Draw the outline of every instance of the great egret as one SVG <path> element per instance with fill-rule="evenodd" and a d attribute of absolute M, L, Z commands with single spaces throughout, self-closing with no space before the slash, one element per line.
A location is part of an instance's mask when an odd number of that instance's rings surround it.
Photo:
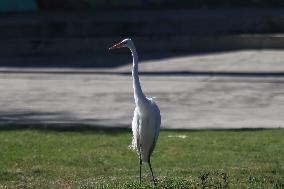
<path fill-rule="evenodd" d="M 133 131 L 132 146 L 131 144 L 132 149 L 136 150 L 139 156 L 140 164 L 140 185 L 141 183 L 141 175 L 142 163 L 148 163 L 154 185 L 156 186 L 156 181 L 153 172 L 150 159 L 152 153 L 155 147 L 158 137 L 160 129 L 161 120 L 160 111 L 158 107 L 152 98 L 147 97 L 143 94 L 140 83 L 138 73 L 138 57 L 135 46 L 131 39 L 124 39 L 124 40 L 116 44 L 109 48 L 110 49 L 126 47 L 129 48 L 132 53 L 133 61 L 132 75 L 133 79 L 134 98 L 136 107 L 135 106 L 134 114 L 132 122 L 132 133 Z"/>

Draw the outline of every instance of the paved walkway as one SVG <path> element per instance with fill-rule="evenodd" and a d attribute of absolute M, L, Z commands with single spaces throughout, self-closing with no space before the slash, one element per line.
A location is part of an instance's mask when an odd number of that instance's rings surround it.
<path fill-rule="evenodd" d="M 273 128 L 284 127 L 284 50 L 274 51 L 266 50 L 264 51 L 244 51 L 188 56 L 175 56 L 151 60 L 150 58 L 140 63 L 141 81 L 144 92 L 149 96 L 155 96 L 162 113 L 162 128 L 181 129 L 266 128 Z M 0 123 L 31 124 L 58 124 L 64 126 L 84 125 L 114 127 L 130 127 L 134 106 L 132 90 L 132 83 L 130 74 L 131 63 L 112 68 L 93 68 L 89 69 L 63 68 L 34 68 L 20 69 L 16 67 L 0 67 Z M 4 66 L 9 63 L 19 64 L 24 60 L 18 59 L 1 60 Z M 40 61 L 48 61 L 49 57 L 44 58 L 32 59 L 35 65 Z M 116 61 L 117 57 L 113 55 L 112 61 Z M 85 61 L 81 58 L 73 61 Z"/>

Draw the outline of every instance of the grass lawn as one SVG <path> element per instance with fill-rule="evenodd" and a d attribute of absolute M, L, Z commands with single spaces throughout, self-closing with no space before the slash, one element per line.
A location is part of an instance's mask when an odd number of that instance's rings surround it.
<path fill-rule="evenodd" d="M 139 163 L 137 155 L 127 148 L 132 140 L 130 130 L 104 130 L 82 131 L 61 131 L 11 128 L 0 126 L 0 188 L 140 188 L 138 180 Z M 221 131 L 161 131 L 158 143 L 152 157 L 152 165 L 158 180 L 158 188 L 284 188 L 284 129 L 275 129 L 273 130 L 243 130 Z M 148 166 L 143 165 L 143 181 L 142 188 L 150 188 L 151 186 Z"/>

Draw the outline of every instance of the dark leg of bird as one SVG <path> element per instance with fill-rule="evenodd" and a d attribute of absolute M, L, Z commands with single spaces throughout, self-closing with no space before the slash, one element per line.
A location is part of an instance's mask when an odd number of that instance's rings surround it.
<path fill-rule="evenodd" d="M 149 166 L 152 178 L 153 183 L 156 188 L 157 185 L 153 172 L 150 159 L 149 160 Z"/>
<path fill-rule="evenodd" d="M 140 166 L 140 170 L 139 174 L 140 172 L 139 177 L 140 175 L 139 180 L 140 178 L 139 182 L 140 180 L 140 184 L 141 186 L 142 174 L 142 163 L 141 154 L 139 154 Z"/>

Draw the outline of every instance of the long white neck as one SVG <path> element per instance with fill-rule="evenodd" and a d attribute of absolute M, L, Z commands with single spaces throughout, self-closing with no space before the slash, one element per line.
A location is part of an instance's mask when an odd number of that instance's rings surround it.
<path fill-rule="evenodd" d="M 133 45 L 132 45 L 128 48 L 131 50 L 133 59 L 133 67 L 132 72 L 133 82 L 134 96 L 135 102 L 138 106 L 139 103 L 139 100 L 143 100 L 145 99 L 145 95 L 144 95 L 140 84 L 138 72 L 138 57 L 135 46 Z"/>

